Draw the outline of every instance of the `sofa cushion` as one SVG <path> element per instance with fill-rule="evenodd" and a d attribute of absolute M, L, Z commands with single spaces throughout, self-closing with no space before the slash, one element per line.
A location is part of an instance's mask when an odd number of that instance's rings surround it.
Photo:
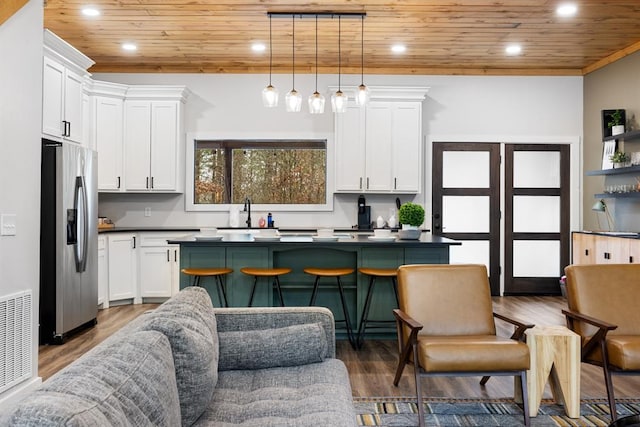
<path fill-rule="evenodd" d="M 328 359 L 322 362 L 299 366 L 252 370 L 239 370 L 221 371 L 213 398 L 209 407 L 196 423 L 198 427 L 203 426 L 230 427 L 234 426 L 253 427 L 314 427 L 321 426 L 342 427 L 357 425 L 348 373 L 343 363 L 336 359 Z"/>
<path fill-rule="evenodd" d="M 261 369 L 273 367 L 281 367 L 294 366 L 322 362 L 327 356 L 327 345 L 325 331 L 320 323 L 309 323 L 272 329 L 243 331 L 219 332 L 219 370 L 248 369 Z"/>
<path fill-rule="evenodd" d="M 15 407 L 9 418 L 9 425 L 17 426 L 180 426 L 180 410 L 173 358 L 168 340 L 163 334 L 151 331 L 137 332 L 108 341 L 108 345 L 100 345 L 52 377 Z"/>
<path fill-rule="evenodd" d="M 140 328 L 144 330 L 153 330 L 161 332 L 166 335 L 169 340 L 173 354 L 182 421 L 182 425 L 189 426 L 199 417 L 209 404 L 217 381 L 218 373 L 218 339 L 215 318 L 211 301 L 208 294 L 204 289 L 197 287 L 188 287 L 160 306 L 154 312 L 146 314 Z"/>

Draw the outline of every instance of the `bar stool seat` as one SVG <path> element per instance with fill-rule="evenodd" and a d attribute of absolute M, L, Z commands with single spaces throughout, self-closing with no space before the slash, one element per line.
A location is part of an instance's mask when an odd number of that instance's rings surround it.
<path fill-rule="evenodd" d="M 371 325 L 370 328 L 381 328 L 391 324 L 395 324 L 395 320 L 371 320 L 368 318 L 373 294 L 374 286 L 377 278 L 390 278 L 396 301 L 396 309 L 399 305 L 397 286 L 397 269 L 379 268 L 373 268 L 363 267 L 358 269 L 359 272 L 370 277 L 367 293 L 357 336 L 357 342 L 358 348 L 362 347 L 364 341 L 364 337 L 367 325 Z"/>
<path fill-rule="evenodd" d="M 346 302 L 346 299 L 343 286 L 340 277 L 354 273 L 354 268 L 321 268 L 309 267 L 303 269 L 304 273 L 315 276 L 315 279 L 312 293 L 309 305 L 311 306 L 315 305 L 316 300 L 319 288 L 319 279 L 322 277 L 335 277 L 337 282 L 343 310 L 344 320 L 336 320 L 336 323 L 341 322 L 345 322 L 347 331 L 347 335 L 350 343 L 355 350 L 356 344 Z"/>
<path fill-rule="evenodd" d="M 281 287 L 279 277 L 281 275 L 287 274 L 291 272 L 291 268 L 287 268 L 283 267 L 279 268 L 266 268 L 244 267 L 239 270 L 243 273 L 254 277 L 254 281 L 248 305 L 250 307 L 252 306 L 257 283 L 258 277 L 272 277 L 277 289 L 281 306 L 285 306 Z"/>
<path fill-rule="evenodd" d="M 185 268 L 181 269 L 181 273 L 194 277 L 193 286 L 201 286 L 200 283 L 202 277 L 214 277 L 214 279 L 218 285 L 217 290 L 220 301 L 224 303 L 224 307 L 228 307 L 228 302 L 226 294 L 226 284 L 223 282 L 222 277 L 233 272 L 233 269 L 224 267 L 218 267 L 216 268 Z M 222 291 L 222 296 L 219 295 Z"/>

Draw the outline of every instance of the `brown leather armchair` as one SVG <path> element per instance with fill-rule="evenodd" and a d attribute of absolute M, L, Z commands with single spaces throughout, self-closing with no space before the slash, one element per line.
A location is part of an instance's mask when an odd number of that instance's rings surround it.
<path fill-rule="evenodd" d="M 568 327 L 582 337 L 582 345 L 581 358 L 582 362 L 599 366 L 603 368 L 605 382 L 612 421 L 617 420 L 612 374 L 640 374 L 640 310 L 638 306 L 640 299 L 640 264 L 595 264 L 591 265 L 573 265 L 566 267 L 568 310 L 562 310 L 566 317 Z"/>
<path fill-rule="evenodd" d="M 522 340 L 525 330 L 534 325 L 524 324 L 493 313 L 487 271 L 485 265 L 407 265 L 399 267 L 398 278 L 399 309 L 394 310 L 397 324 L 400 357 L 394 381 L 397 387 L 405 366 L 410 361 L 419 361 L 414 366 L 415 381 L 419 413 L 420 426 L 424 426 L 425 419 L 420 378 L 427 376 L 484 376 L 480 382 L 483 386 L 491 375 L 509 375 L 520 379 L 525 427 L 530 425 L 527 390 L 526 372 L 530 365 L 530 356 L 528 347 Z M 515 332 L 510 339 L 496 336 L 494 316 L 515 325 Z"/>

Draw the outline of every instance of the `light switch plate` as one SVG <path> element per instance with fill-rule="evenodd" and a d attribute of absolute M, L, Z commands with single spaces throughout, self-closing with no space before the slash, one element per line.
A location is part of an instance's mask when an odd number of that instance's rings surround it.
<path fill-rule="evenodd" d="M 11 236 L 16 235 L 16 214 L 2 214 L 0 217 L 0 235 L 7 236 Z"/>

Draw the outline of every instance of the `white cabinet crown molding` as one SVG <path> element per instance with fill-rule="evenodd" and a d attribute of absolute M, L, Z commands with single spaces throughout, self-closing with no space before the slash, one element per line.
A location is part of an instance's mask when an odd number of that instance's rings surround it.
<path fill-rule="evenodd" d="M 95 96 L 100 96 L 119 99 L 124 99 L 130 87 L 129 85 L 95 80 L 87 79 L 90 80 L 90 84 L 88 84 L 88 90 L 90 95 Z"/>
<path fill-rule="evenodd" d="M 159 100 L 157 101 L 166 100 L 178 100 L 183 103 L 185 103 L 191 92 L 186 86 L 178 85 L 136 85 L 134 86 L 129 86 L 126 95 L 126 100 Z"/>
<path fill-rule="evenodd" d="M 380 101 L 384 100 L 393 101 L 422 101 L 425 99 L 430 87 L 416 86 L 409 86 L 405 87 L 399 86 L 368 86 L 370 93 L 370 99 Z M 353 92 L 357 89 L 357 86 L 341 86 L 341 90 L 345 93 L 349 94 Z M 338 86 L 329 86 L 329 91 L 334 92 L 338 90 Z"/>
<path fill-rule="evenodd" d="M 66 67 L 83 76 L 91 74 L 87 71 L 95 62 L 68 43 L 47 29 L 43 29 L 43 35 L 44 53 L 62 64 Z"/>

